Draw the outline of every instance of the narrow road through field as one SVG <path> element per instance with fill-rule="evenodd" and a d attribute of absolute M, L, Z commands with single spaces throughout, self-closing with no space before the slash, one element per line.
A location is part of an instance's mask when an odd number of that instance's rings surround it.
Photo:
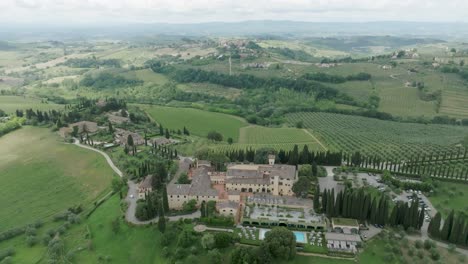
<path fill-rule="evenodd" d="M 328 151 L 328 148 L 319 140 L 311 133 L 307 129 L 303 129 L 304 132 L 312 137 L 325 151 Z"/>
<path fill-rule="evenodd" d="M 90 146 L 81 144 L 78 139 L 75 138 L 73 144 L 82 148 L 83 148 L 97 152 L 104 156 L 106 160 L 109 165 L 114 171 L 117 174 L 121 177 L 123 177 L 123 174 L 117 166 L 115 166 L 115 165 L 111 159 L 108 154 L 100 150 L 94 148 Z"/>
<path fill-rule="evenodd" d="M 128 203 L 128 207 L 125 215 L 125 219 L 129 222 L 136 225 L 143 225 L 157 222 L 158 218 L 146 221 L 141 221 L 136 218 L 135 215 L 137 205 L 138 189 L 138 184 L 133 181 L 127 181 L 128 189 L 127 197 L 125 199 Z M 123 177 L 123 173 L 121 171 L 113 162 L 108 154 L 100 150 L 94 148 L 90 146 L 81 144 L 78 139 L 74 139 L 74 145 L 83 148 L 99 153 L 104 156 L 109 165 L 114 171 L 117 174 L 121 177 Z M 200 218 L 201 214 L 198 210 L 191 214 L 186 215 L 168 216 L 169 221 L 176 221 L 180 219 L 189 219 Z M 186 158 L 181 158 L 179 162 L 179 168 L 173 180 L 177 179 L 179 175 L 183 172 L 187 172 L 189 168 L 190 163 L 187 162 Z"/>

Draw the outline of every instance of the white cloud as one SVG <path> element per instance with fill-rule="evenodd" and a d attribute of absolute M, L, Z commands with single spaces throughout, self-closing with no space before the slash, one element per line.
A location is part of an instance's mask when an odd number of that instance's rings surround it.
<path fill-rule="evenodd" d="M 0 21 L 10 23 L 59 23 L 63 24 L 72 23 L 116 23 L 139 22 L 156 22 L 185 23 L 215 21 L 234 21 L 267 19 L 275 20 L 318 21 L 366 21 L 387 20 L 410 21 L 468 21 L 468 1 L 464 0 L 324 0 L 239 0 L 235 1 L 213 0 L 0 0 Z"/>

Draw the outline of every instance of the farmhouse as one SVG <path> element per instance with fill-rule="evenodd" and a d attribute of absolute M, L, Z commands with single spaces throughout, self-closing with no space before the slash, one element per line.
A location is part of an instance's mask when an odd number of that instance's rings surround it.
<path fill-rule="evenodd" d="M 152 192 L 152 175 L 147 175 L 144 180 L 139 184 L 138 189 L 138 199 L 145 199 L 147 193 Z"/>
<path fill-rule="evenodd" d="M 143 145 L 146 143 L 145 142 L 144 138 L 137 133 L 121 129 L 117 128 L 115 134 L 115 142 L 121 145 L 127 145 L 128 143 L 128 136 L 130 135 L 132 136 L 134 145 L 138 146 L 139 145 Z"/>
<path fill-rule="evenodd" d="M 69 126 L 60 128 L 59 131 L 60 136 L 65 137 L 69 136 L 73 131 L 74 126 L 75 128 L 76 126 L 78 130 L 78 134 L 85 133 L 89 133 L 91 134 L 97 132 L 99 128 L 98 127 L 97 123 L 88 121 L 80 121 L 80 122 L 69 124 Z"/>

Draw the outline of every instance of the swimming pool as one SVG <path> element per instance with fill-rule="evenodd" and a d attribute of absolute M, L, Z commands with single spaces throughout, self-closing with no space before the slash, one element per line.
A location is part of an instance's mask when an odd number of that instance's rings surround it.
<path fill-rule="evenodd" d="M 297 231 L 293 231 L 294 236 L 295 234 L 296 242 L 298 243 L 302 243 L 306 244 L 307 242 L 306 234 L 303 232 Z M 260 229 L 259 235 L 259 239 L 262 240 L 265 238 L 265 234 L 269 231 L 271 231 L 268 229 Z"/>
<path fill-rule="evenodd" d="M 304 232 L 293 231 L 294 234 L 296 239 L 296 242 L 301 243 L 307 243 L 306 238 L 306 236 Z"/>

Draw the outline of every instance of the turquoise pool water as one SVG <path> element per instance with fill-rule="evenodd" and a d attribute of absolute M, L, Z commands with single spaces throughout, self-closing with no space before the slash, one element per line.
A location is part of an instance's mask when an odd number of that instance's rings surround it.
<path fill-rule="evenodd" d="M 297 231 L 293 231 L 293 233 L 295 236 L 296 242 L 305 244 L 307 243 L 306 234 L 303 232 Z M 268 229 L 260 229 L 259 235 L 259 239 L 262 240 L 264 239 L 265 235 L 268 231 L 271 231 Z"/>
<path fill-rule="evenodd" d="M 305 236 L 306 235 L 302 232 L 293 231 L 294 234 L 296 239 L 296 242 L 301 243 L 305 243 L 307 242 Z"/>

